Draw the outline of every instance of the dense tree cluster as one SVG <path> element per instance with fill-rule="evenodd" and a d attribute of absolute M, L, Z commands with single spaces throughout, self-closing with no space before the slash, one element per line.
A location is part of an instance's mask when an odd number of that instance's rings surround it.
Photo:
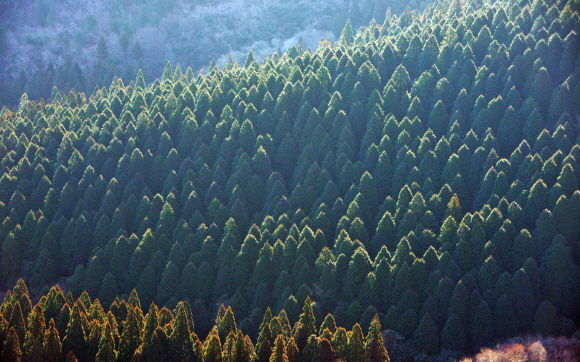
<path fill-rule="evenodd" d="M 45 322 L 52 318 L 62 340 L 62 352 L 103 354 L 129 360 L 137 348 L 150 357 L 165 351 L 161 346 L 216 359 L 219 344 L 233 352 L 255 341 L 254 352 L 259 359 L 271 353 L 282 361 L 284 347 L 311 358 L 327 350 L 357 361 L 365 354 L 382 355 L 381 343 L 349 342 L 373 325 L 373 317 L 427 354 L 436 354 L 441 350 L 474 351 L 497 340 L 523 333 L 570 334 L 580 326 L 580 165 L 580 143 L 577 120 L 580 113 L 579 16 L 565 0 L 564 1 L 498 2 L 494 5 L 443 1 L 422 12 L 406 11 L 400 17 L 387 14 L 382 26 L 374 22 L 355 33 L 348 21 L 337 44 L 322 44 L 315 52 L 294 47 L 281 56 L 275 53 L 259 65 L 250 51 L 244 65 L 211 66 L 206 76 L 168 64 L 161 78 L 147 85 L 141 72 L 127 87 L 120 78 L 90 95 L 56 92 L 52 103 L 32 102 L 23 94 L 17 111 L 0 113 L 0 241 L 0 282 L 6 289 L 22 277 L 33 290 L 48 292 L 48 286 L 63 278 L 72 297 L 45 313 Z M 186 337 L 185 318 L 168 330 L 150 325 L 136 307 L 134 289 L 143 303 L 163 306 L 157 317 L 166 321 L 185 312 L 205 341 L 201 349 L 185 338 L 184 345 L 174 346 L 173 331 Z M 111 322 L 99 321 L 93 347 L 85 348 L 93 332 L 90 295 L 111 310 L 126 300 L 126 312 L 116 321 L 120 338 Z M 8 330 L 5 345 L 25 341 L 27 312 L 20 325 Z M 227 312 L 212 333 L 213 318 L 222 303 L 236 312 L 238 325 Z M 283 310 L 288 321 L 265 327 L 270 316 Z M 324 340 L 325 327 L 353 329 Z M 143 338 L 121 336 L 143 330 L 156 345 L 143 344 Z M 302 326 L 291 340 L 285 332 L 297 322 Z M 78 324 L 58 319 L 63 312 Z M 12 327 L 16 305 L 6 321 Z M 251 337 L 231 334 L 236 327 Z M 300 305 L 307 305 L 311 313 L 300 313 Z M 14 304 L 14 291 L 4 304 Z M 86 312 L 72 296 L 82 299 Z"/>
<path fill-rule="evenodd" d="M 235 317 L 231 307 L 226 308 L 221 304 L 211 330 L 204 341 L 194 332 L 194 322 L 191 305 L 186 301 L 179 302 L 173 310 L 151 303 L 148 312 L 144 313 L 137 293 L 134 289 L 127 301 L 116 298 L 106 313 L 99 299 L 92 300 L 85 291 L 74 301 L 70 291 L 65 295 L 59 286 L 52 287 L 47 295 L 43 296 L 33 307 L 25 283 L 20 279 L 13 290 L 9 292 L 0 307 L 0 356 L 1 361 L 65 361 L 126 362 L 168 361 L 231 362 L 267 362 L 332 361 L 336 360 L 386 362 L 390 360 L 383 341 L 380 320 L 376 314 L 371 321 L 366 338 L 358 322 L 348 333 L 344 327 L 337 327 L 332 315 L 328 314 L 318 332 L 311 300 L 307 297 L 298 320 L 291 328 L 286 312 L 282 309 L 277 316 L 273 316 L 269 307 L 262 317 L 256 344 L 236 326 Z"/>

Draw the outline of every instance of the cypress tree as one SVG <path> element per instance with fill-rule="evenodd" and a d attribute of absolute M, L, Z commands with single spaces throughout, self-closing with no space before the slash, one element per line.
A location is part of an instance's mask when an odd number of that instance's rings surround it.
<path fill-rule="evenodd" d="M 150 306 L 147 314 L 145 320 L 145 324 L 143 334 L 143 341 L 145 345 L 150 342 L 152 335 L 155 330 L 159 325 L 158 316 L 159 311 L 156 305 L 152 302 Z"/>
<path fill-rule="evenodd" d="M 218 335 L 220 336 L 220 340 L 225 340 L 227 336 L 231 333 L 237 334 L 237 329 L 234 314 L 231 307 L 228 307 L 223 317 L 219 321 L 217 325 L 218 329 Z"/>
<path fill-rule="evenodd" d="M 191 338 L 191 332 L 188 323 L 185 308 L 183 304 L 180 304 L 179 310 L 173 324 L 173 330 L 170 336 L 170 353 L 172 360 L 177 361 L 191 360 L 194 357 L 193 342 Z"/>
<path fill-rule="evenodd" d="M 472 351 L 478 351 L 482 347 L 488 344 L 493 336 L 493 315 L 488 305 L 485 301 L 482 301 L 478 308 L 471 325 L 470 336 L 471 345 Z"/>
<path fill-rule="evenodd" d="M 203 347 L 203 362 L 222 362 L 222 352 L 220 340 L 216 330 L 214 329 L 208 336 L 205 341 Z"/>
<path fill-rule="evenodd" d="M 352 45 L 354 41 L 354 35 L 351 22 L 350 23 L 350 19 L 347 19 L 346 23 L 343 29 L 342 30 L 340 37 L 340 41 L 344 44 L 348 46 L 348 45 Z"/>
<path fill-rule="evenodd" d="M 22 312 L 21 306 L 19 301 L 16 301 L 13 305 L 13 309 L 10 317 L 8 325 L 12 327 L 16 331 L 19 341 L 25 341 L 26 327 Z"/>
<path fill-rule="evenodd" d="M 306 361 L 314 361 L 315 359 L 319 354 L 320 348 L 319 343 L 319 339 L 315 336 L 317 335 L 310 335 L 306 344 L 302 352 L 302 359 Z"/>
<path fill-rule="evenodd" d="M 347 348 L 348 340 L 347 331 L 343 327 L 339 327 L 333 336 L 332 341 L 333 349 L 335 353 L 335 357 L 338 359 L 347 359 Z"/>
<path fill-rule="evenodd" d="M 141 331 L 139 318 L 137 314 L 140 313 L 140 307 L 136 308 L 138 300 L 135 294 L 134 298 L 135 302 L 130 301 L 127 318 L 123 323 L 123 329 L 120 340 L 118 357 L 118 361 L 129 361 L 137 348 L 141 343 Z"/>
<path fill-rule="evenodd" d="M 325 318 L 319 329 L 319 335 L 322 335 L 324 330 L 327 328 L 331 331 L 329 332 L 335 333 L 337 329 L 336 323 L 334 317 L 329 312 Z"/>
<path fill-rule="evenodd" d="M 565 315 L 573 315 L 578 312 L 579 300 L 578 296 L 579 282 L 573 276 L 578 274 L 578 268 L 573 262 L 571 257 L 570 248 L 566 245 L 566 241 L 560 234 L 553 239 L 552 244 L 544 257 L 545 263 L 545 275 L 544 275 L 546 294 L 547 298 L 555 308 Z"/>
<path fill-rule="evenodd" d="M 457 315 L 451 314 L 448 318 L 441 332 L 441 348 L 446 349 L 457 351 L 465 351 L 467 346 L 467 340 L 465 332 L 460 319 Z"/>
<path fill-rule="evenodd" d="M 100 340 L 98 352 L 95 358 L 96 362 L 101 362 L 112 361 L 116 360 L 117 356 L 117 352 L 115 349 L 115 343 L 111 326 L 109 322 L 105 323 L 103 334 Z"/>
<path fill-rule="evenodd" d="M 37 304 L 29 315 L 27 326 L 28 326 L 23 346 L 25 360 L 38 360 L 43 358 L 43 348 L 42 346 L 44 337 L 46 330 L 46 326 L 43 311 L 41 306 Z"/>
<path fill-rule="evenodd" d="M 328 362 L 335 361 L 336 357 L 331 344 L 328 339 L 324 338 L 323 337 L 320 341 L 319 346 L 319 350 L 316 361 L 324 362 Z"/>
<path fill-rule="evenodd" d="M 2 359 L 8 362 L 20 362 L 23 354 L 20 345 L 17 333 L 13 326 L 11 327 L 7 334 L 6 341 L 4 342 L 2 354 Z"/>
<path fill-rule="evenodd" d="M 158 326 L 153 332 L 150 342 L 143 345 L 142 351 L 143 361 L 151 362 L 155 361 L 168 360 L 169 354 L 169 339 L 163 328 Z"/>
<path fill-rule="evenodd" d="M 286 347 L 284 339 L 282 335 L 278 335 L 276 338 L 273 350 L 269 360 L 269 362 L 289 362 L 288 357 L 286 351 Z"/>
<path fill-rule="evenodd" d="M 541 335 L 546 336 L 552 336 L 557 334 L 559 329 L 559 323 L 558 316 L 556 310 L 550 301 L 544 300 L 539 306 L 535 314 L 534 319 L 534 328 L 535 332 Z"/>
<path fill-rule="evenodd" d="M 299 324 L 303 327 L 306 334 L 308 337 L 312 334 L 316 334 L 316 330 L 315 323 L 316 322 L 313 310 L 312 303 L 309 296 L 307 296 L 302 309 L 302 313 L 299 317 Z"/>
<path fill-rule="evenodd" d="M 78 358 L 84 358 L 88 345 L 88 340 L 85 329 L 83 325 L 81 312 L 78 304 L 75 304 L 72 309 L 65 336 L 62 342 L 62 348 L 63 352 L 72 352 L 76 356 L 83 356 Z"/>
<path fill-rule="evenodd" d="M 434 322 L 431 318 L 429 312 L 425 313 L 420 322 L 418 327 L 415 331 L 413 335 L 417 341 L 421 350 L 430 355 L 436 355 L 439 350 L 439 337 L 436 324 Z"/>
<path fill-rule="evenodd" d="M 54 319 L 50 319 L 49 326 L 44 336 L 43 343 L 42 347 L 44 352 L 43 359 L 48 362 L 57 362 L 62 360 L 62 345 L 60 339 L 59 334 L 55 326 Z"/>
<path fill-rule="evenodd" d="M 354 362 L 360 362 L 364 361 L 365 353 L 365 349 L 363 333 L 360 326 L 357 322 L 353 327 L 351 334 L 348 339 L 348 360 Z"/>
<path fill-rule="evenodd" d="M 290 337 L 287 344 L 286 345 L 286 354 L 288 358 L 288 362 L 299 362 L 300 360 L 300 352 L 293 337 Z"/>
<path fill-rule="evenodd" d="M 365 357 L 364 361 L 373 362 L 389 362 L 390 360 L 389 356 L 384 346 L 379 343 L 376 339 L 372 339 L 370 344 L 366 351 Z"/>

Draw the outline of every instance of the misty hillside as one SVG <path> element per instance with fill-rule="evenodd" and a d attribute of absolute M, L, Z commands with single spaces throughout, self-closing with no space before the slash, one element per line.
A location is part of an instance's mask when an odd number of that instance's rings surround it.
<path fill-rule="evenodd" d="M 20 92 L 16 106 L 0 110 L 0 292 L 0 361 L 140 361 L 456 361 L 470 355 L 533 355 L 541 362 L 560 351 L 580 351 L 580 75 L 579 0 L 480 3 L 451 0 L 427 5 L 422 13 L 408 7 L 399 15 L 387 12 L 382 22 L 371 21 L 358 30 L 347 20 L 336 41 L 320 40 L 316 49 L 297 44 L 259 60 L 252 50 L 240 61 L 212 62 L 202 74 L 165 58 L 160 78 L 150 78 L 140 70 L 131 78 L 116 77 L 102 62 L 88 79 L 74 62 L 34 78 L 10 82 L 32 94 L 51 93 L 44 101 Z M 109 77 L 114 80 L 89 92 L 51 86 L 55 82 L 101 82 Z M 511 339 L 519 352 L 505 344 L 493 352 L 492 346 Z M 110 48 L 98 39 L 99 53 Z"/>
<path fill-rule="evenodd" d="M 140 68 L 148 80 L 161 76 L 166 60 L 191 66 L 196 75 L 202 67 L 206 69 L 213 58 L 223 67 L 231 54 L 235 61 L 243 62 L 250 48 L 260 62 L 270 53 L 284 51 L 302 41 L 304 48 L 317 49 L 320 39 L 336 40 L 349 16 L 355 26 L 368 25 L 373 18 L 381 24 L 389 7 L 393 13 L 401 13 L 406 6 L 422 9 L 428 2 L 407 1 L 403 0 L 392 3 L 380 0 L 323 0 L 292 2 L 284 1 L 222 1 L 156 0 L 144 1 L 122 0 L 70 0 L 54 2 L 46 0 L 29 0 L 18 2 L 3 2 L 0 7 L 0 78 L 10 90 L 0 91 L 0 105 L 15 106 L 18 102 L 19 94 L 26 91 L 31 99 L 51 98 L 53 85 L 66 92 L 73 88 L 80 92 L 91 93 L 95 87 L 110 84 L 114 76 L 121 76 L 125 79 L 134 79 Z M 46 80 L 46 74 L 56 74 L 61 67 L 63 73 L 75 72 L 75 79 L 67 81 L 56 79 Z M 45 90 L 26 86 L 29 80 L 33 84 L 48 83 Z M 98 49 L 101 38 L 105 48 Z"/>

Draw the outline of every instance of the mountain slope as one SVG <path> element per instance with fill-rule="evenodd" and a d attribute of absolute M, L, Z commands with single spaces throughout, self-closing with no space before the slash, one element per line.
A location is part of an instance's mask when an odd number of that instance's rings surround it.
<path fill-rule="evenodd" d="M 497 340 L 524 333 L 571 334 L 579 325 L 580 206 L 578 117 L 580 110 L 578 16 L 567 2 L 549 3 L 539 1 L 523 6 L 505 2 L 480 5 L 444 2 L 427 8 L 423 14 L 407 11 L 400 16 L 388 15 L 383 25 L 374 23 L 355 34 L 348 22 L 338 43 L 322 43 L 315 53 L 294 47 L 281 56 L 275 53 L 259 64 L 250 52 L 244 65 L 211 66 L 206 76 L 167 63 L 162 78 L 147 86 L 142 73 L 127 87 L 120 78 L 91 94 L 55 92 L 52 103 L 33 102 L 22 96 L 17 112 L 2 110 L 0 199 L 1 282 L 7 288 L 21 277 L 36 291 L 58 281 L 77 297 L 85 290 L 107 309 L 118 294 L 124 299 L 135 289 L 144 307 L 152 302 L 173 309 L 181 299 L 189 302 L 197 334 L 209 334 L 220 303 L 232 306 L 242 331 L 254 339 L 260 334 L 262 317 L 269 306 L 276 315 L 283 308 L 293 326 L 309 294 L 317 324 L 330 312 L 338 325 L 349 329 L 358 322 L 365 332 L 377 312 L 383 327 L 395 330 L 418 349 L 436 355 L 441 349 L 472 353 Z"/>

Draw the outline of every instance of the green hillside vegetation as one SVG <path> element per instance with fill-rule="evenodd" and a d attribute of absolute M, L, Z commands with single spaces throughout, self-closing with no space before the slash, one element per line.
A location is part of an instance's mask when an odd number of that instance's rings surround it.
<path fill-rule="evenodd" d="M 60 360 L 98 361 L 160 360 L 164 355 L 176 360 L 225 361 L 364 361 L 404 360 L 418 354 L 471 353 L 516 335 L 535 333 L 547 336 L 571 335 L 580 327 L 580 137 L 580 50 L 578 0 L 480 3 L 451 0 L 429 5 L 423 13 L 406 9 L 400 17 L 388 13 L 382 26 L 373 21 L 355 33 L 348 21 L 337 43 L 322 42 L 315 52 L 297 46 L 258 63 L 251 51 L 242 67 L 233 62 L 220 69 L 212 63 L 206 76 L 168 63 L 161 78 L 148 85 L 140 71 L 134 82 L 115 78 L 110 87 L 97 88 L 91 95 L 54 90 L 51 103 L 30 101 L 24 93 L 16 110 L 0 112 L 0 286 L 9 290 L 0 309 L 1 360 Z"/>

